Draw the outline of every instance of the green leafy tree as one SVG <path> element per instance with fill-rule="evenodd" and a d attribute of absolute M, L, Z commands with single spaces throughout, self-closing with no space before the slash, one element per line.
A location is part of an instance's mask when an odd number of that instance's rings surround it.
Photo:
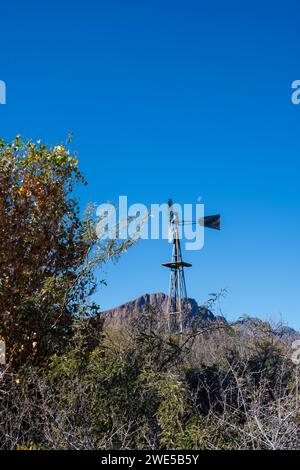
<path fill-rule="evenodd" d="M 94 211 L 90 207 L 85 217 L 80 219 L 78 202 L 74 195 L 74 189 L 78 183 L 86 184 L 78 168 L 77 156 L 72 154 L 67 145 L 61 145 L 50 148 L 41 143 L 23 140 L 18 136 L 11 144 L 0 139 L 0 335 L 6 342 L 8 359 L 15 367 L 27 361 L 38 363 L 50 354 L 57 352 L 67 344 L 74 318 L 91 316 L 97 312 L 97 306 L 88 302 L 89 297 L 96 288 L 94 268 L 109 259 L 115 259 L 129 244 L 109 240 L 102 242 L 96 238 Z"/>

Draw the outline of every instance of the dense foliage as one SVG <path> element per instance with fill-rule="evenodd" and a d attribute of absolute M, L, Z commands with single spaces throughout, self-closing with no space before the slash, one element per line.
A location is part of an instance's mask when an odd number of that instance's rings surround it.
<path fill-rule="evenodd" d="M 93 269 L 106 260 L 115 258 L 128 246 L 124 243 L 96 240 L 94 212 L 90 207 L 83 218 L 79 217 L 78 199 L 73 196 L 77 183 L 86 183 L 78 169 L 78 161 L 76 155 L 72 155 L 65 144 L 50 148 L 39 142 L 24 141 L 18 136 L 11 144 L 0 139 L 0 337 L 6 341 L 8 363 L 14 368 L 29 362 L 38 364 L 54 352 L 62 351 L 72 332 L 72 326 L 75 317 L 87 317 L 97 312 L 97 307 L 88 301 L 96 286 Z"/>
<path fill-rule="evenodd" d="M 253 334 L 246 338 L 222 321 L 201 322 L 181 335 L 169 336 L 159 313 L 150 306 L 127 324 L 117 328 L 104 325 L 98 307 L 89 300 L 97 285 L 93 270 L 111 259 L 116 259 L 131 243 L 96 239 L 94 210 L 90 207 L 83 218 L 79 217 L 78 201 L 74 196 L 74 185 L 84 181 L 78 170 L 76 155 L 72 155 L 65 145 L 49 148 L 39 143 L 23 142 L 19 137 L 12 143 L 0 142 L 0 335 L 7 343 L 8 360 L 0 375 L 0 449 L 300 449 L 300 421 L 298 369 L 290 360 L 288 348 L 267 328 L 256 328 Z"/>
<path fill-rule="evenodd" d="M 150 309 L 142 317 L 121 330 L 106 329 L 103 333 L 101 323 L 97 327 L 78 329 L 76 338 L 64 354 L 52 356 L 47 368 L 39 369 L 31 367 L 21 371 L 16 384 L 9 374 L 4 377 L 0 402 L 0 442 L 2 448 L 71 449 L 296 449 L 300 447 L 300 417 L 297 370 L 291 362 L 284 346 L 266 334 L 247 342 L 229 328 L 216 324 L 204 325 L 195 332 L 186 333 L 184 337 L 168 337 L 155 321 L 157 313 Z M 89 349 L 82 347 L 86 343 L 94 345 Z"/>

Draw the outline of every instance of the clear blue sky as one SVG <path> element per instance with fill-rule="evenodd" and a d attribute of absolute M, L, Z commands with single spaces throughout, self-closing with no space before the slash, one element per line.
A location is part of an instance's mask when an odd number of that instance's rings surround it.
<path fill-rule="evenodd" d="M 7 82 L 7 105 L 0 107 L 0 135 L 8 139 L 19 133 L 26 137 L 40 138 L 49 143 L 60 143 L 70 131 L 75 133 L 74 145 L 79 151 L 81 167 L 90 184 L 81 193 L 81 203 L 117 201 L 118 195 L 128 195 L 130 202 L 164 202 L 170 197 L 179 202 L 193 202 L 202 195 L 208 213 L 222 212 L 223 231 L 207 233 L 204 251 L 186 253 L 186 260 L 194 264 L 187 274 L 188 294 L 202 303 L 212 291 L 228 288 L 227 298 L 222 302 L 223 313 L 230 319 L 246 314 L 266 318 L 281 319 L 300 329 L 299 285 L 300 263 L 299 178 L 300 162 L 300 107 L 290 104 L 291 82 L 300 78 L 299 44 L 300 40 L 299 2 L 219 1 L 213 2 L 164 0 L 56 1 L 16 1 L 1 3 L 0 34 L 1 44 L 0 79 Z M 108 287 L 100 289 L 97 298 L 103 308 L 112 307 L 147 292 L 166 291 L 168 286 L 167 271 L 159 265 L 169 259 L 170 247 L 167 242 L 144 241 L 125 255 L 118 265 L 107 268 Z M 181 184 L 174 186 L 174 176 L 179 167 Z"/>

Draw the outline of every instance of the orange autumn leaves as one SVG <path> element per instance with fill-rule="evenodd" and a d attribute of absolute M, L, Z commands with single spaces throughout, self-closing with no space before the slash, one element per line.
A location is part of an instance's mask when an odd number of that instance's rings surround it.
<path fill-rule="evenodd" d="M 64 304 L 65 293 L 69 280 L 84 258 L 86 247 L 83 237 L 77 202 L 72 195 L 73 188 L 78 182 L 86 183 L 78 170 L 78 161 L 76 155 L 72 155 L 67 147 L 63 145 L 52 148 L 47 147 L 39 142 L 23 141 L 18 135 L 13 142 L 9 143 L 0 138 L 0 335 L 6 338 L 11 361 L 18 360 L 15 356 L 43 354 L 51 341 L 51 325 L 55 324 L 55 334 L 68 323 L 68 316 Z"/>

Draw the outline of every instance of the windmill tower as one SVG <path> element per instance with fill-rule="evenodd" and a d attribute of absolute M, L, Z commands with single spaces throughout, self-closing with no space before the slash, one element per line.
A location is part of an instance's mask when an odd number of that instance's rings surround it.
<path fill-rule="evenodd" d="M 168 201 L 169 215 L 169 225 L 170 241 L 172 244 L 172 255 L 171 262 L 165 263 L 161 265 L 170 269 L 168 302 L 167 307 L 167 318 L 169 331 L 173 333 L 177 332 L 181 333 L 183 332 L 187 322 L 186 314 L 184 306 L 184 302 L 187 298 L 187 292 L 185 279 L 184 268 L 192 267 L 192 264 L 183 261 L 182 256 L 179 233 L 178 226 L 186 224 L 195 224 L 199 223 L 205 227 L 220 230 L 220 215 L 207 216 L 202 218 L 198 221 L 178 221 L 178 214 L 173 211 L 173 203 L 171 199 Z"/>
<path fill-rule="evenodd" d="M 178 227 L 179 223 L 178 218 L 178 214 L 173 212 L 173 204 L 172 200 L 168 200 L 169 212 L 169 231 L 172 244 L 172 255 L 171 262 L 162 264 L 164 266 L 170 269 L 169 288 L 169 292 L 167 308 L 167 316 L 169 331 L 173 332 L 177 331 L 182 332 L 184 327 L 185 322 L 183 305 L 183 301 L 187 298 L 187 294 L 184 270 L 184 267 L 191 267 L 192 265 L 183 261 L 182 258 Z"/>

